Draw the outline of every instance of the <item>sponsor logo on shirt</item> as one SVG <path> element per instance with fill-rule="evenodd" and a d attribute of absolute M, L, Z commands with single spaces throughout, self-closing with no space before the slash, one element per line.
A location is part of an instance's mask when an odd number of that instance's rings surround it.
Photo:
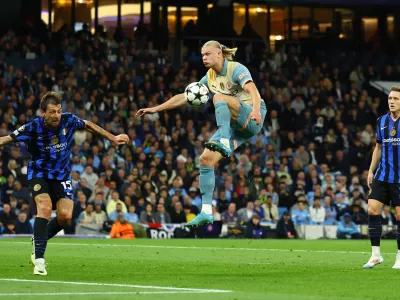
<path fill-rule="evenodd" d="M 246 72 L 241 73 L 238 78 L 239 78 L 239 80 L 243 79 L 244 77 L 249 76 L 249 72 L 246 71 Z"/>

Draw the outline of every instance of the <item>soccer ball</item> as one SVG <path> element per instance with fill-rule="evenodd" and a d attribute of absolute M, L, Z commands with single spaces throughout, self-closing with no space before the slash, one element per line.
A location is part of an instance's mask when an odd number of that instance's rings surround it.
<path fill-rule="evenodd" d="M 209 97 L 209 91 L 207 87 L 203 84 L 199 82 L 193 82 L 187 86 L 184 92 L 184 96 L 188 104 L 195 107 L 199 107 L 203 105 L 208 101 Z"/>

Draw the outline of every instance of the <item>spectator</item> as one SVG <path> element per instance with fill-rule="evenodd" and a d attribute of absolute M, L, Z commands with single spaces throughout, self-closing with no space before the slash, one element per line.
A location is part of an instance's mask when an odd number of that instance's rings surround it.
<path fill-rule="evenodd" d="M 113 191 L 111 195 L 111 200 L 108 202 L 107 207 L 107 213 L 110 217 L 111 215 L 111 213 L 117 209 L 117 204 L 119 204 L 122 206 L 122 210 L 125 214 L 127 211 L 127 209 L 125 203 L 119 199 L 119 194 L 117 191 Z"/>
<path fill-rule="evenodd" d="M 136 209 L 137 208 L 133 205 L 131 205 L 128 207 L 128 211 L 126 220 L 130 223 L 139 223 L 139 218 L 137 214 L 135 213 Z"/>
<path fill-rule="evenodd" d="M 193 220 L 196 216 L 197 215 L 193 213 L 190 206 L 185 205 L 183 208 L 184 208 L 184 212 L 186 217 L 186 221 L 187 223 Z"/>
<path fill-rule="evenodd" d="M 230 203 L 227 210 L 223 213 L 222 219 L 225 224 L 228 224 L 237 223 L 239 219 L 238 216 L 238 214 L 236 210 L 236 204 L 234 203 Z"/>
<path fill-rule="evenodd" d="M 16 198 L 18 200 L 16 201 L 21 201 L 29 203 L 29 202 L 31 198 L 29 190 L 27 187 L 23 187 L 21 184 L 21 182 L 17 180 L 17 181 L 14 182 L 14 190 L 11 196 Z"/>
<path fill-rule="evenodd" d="M 259 216 L 261 218 L 259 219 L 265 220 L 266 218 L 264 209 L 261 205 L 261 202 L 258 198 L 254 203 L 254 207 L 253 212 Z"/>
<path fill-rule="evenodd" d="M 314 197 L 314 204 L 310 209 L 310 215 L 312 224 L 315 224 L 320 225 L 324 224 L 326 213 L 325 208 L 321 206 L 321 199 L 316 197 L 315 199 Z"/>
<path fill-rule="evenodd" d="M 86 166 L 85 170 L 81 176 L 81 180 L 85 179 L 87 182 L 87 186 L 93 191 L 95 190 L 95 186 L 99 178 L 98 175 L 93 172 L 93 167 L 89 165 L 90 166 Z"/>
<path fill-rule="evenodd" d="M 94 206 L 95 209 L 94 214 L 94 220 L 96 224 L 100 224 L 103 225 L 106 220 L 107 222 L 107 218 L 108 219 L 106 214 L 102 209 L 102 205 L 99 203 L 95 203 Z"/>
<path fill-rule="evenodd" d="M 118 203 L 116 206 L 116 210 L 111 212 L 111 215 L 110 213 L 109 218 L 111 221 L 115 221 L 118 215 L 122 214 L 125 218 L 126 220 L 127 218 L 127 212 L 126 214 L 123 210 L 123 205 L 122 203 Z"/>
<path fill-rule="evenodd" d="M 330 196 L 325 196 L 324 200 L 325 218 L 324 225 L 336 225 L 337 223 L 337 209 L 335 205 L 333 205 L 332 200 Z"/>
<path fill-rule="evenodd" d="M 92 203 L 88 203 L 85 210 L 81 212 L 78 218 L 80 224 L 95 224 L 95 215 L 93 212 L 93 205 Z"/>
<path fill-rule="evenodd" d="M 123 215 L 118 215 L 116 221 L 112 226 L 110 234 L 110 238 L 132 239 L 136 238 L 135 237 L 135 236 L 132 225 L 131 224 L 127 222 Z"/>
<path fill-rule="evenodd" d="M 144 224 L 151 223 L 156 223 L 155 216 L 153 212 L 153 207 L 149 202 L 146 206 L 145 211 L 142 211 L 140 215 L 140 222 Z"/>
<path fill-rule="evenodd" d="M 249 222 L 254 214 L 254 203 L 252 202 L 247 202 L 247 204 L 246 208 L 242 208 L 238 210 L 238 222 L 241 223 L 245 223 Z"/>
<path fill-rule="evenodd" d="M 297 203 L 298 207 L 299 208 L 294 209 L 292 213 L 292 218 L 294 225 L 307 225 L 311 223 L 311 219 L 309 211 L 305 207 L 305 206 L 304 202 L 301 201 Z"/>
<path fill-rule="evenodd" d="M 32 234 L 33 232 L 32 226 L 31 225 L 27 218 L 27 214 L 25 212 L 21 212 L 18 216 L 18 219 L 15 224 L 15 233 L 18 234 Z"/>
<path fill-rule="evenodd" d="M 11 212 L 11 208 L 9 204 L 5 204 L 3 205 L 3 209 L 4 210 L 0 211 L 0 226 L 2 226 L 6 229 L 8 224 L 13 224 L 15 223 L 17 219 L 17 215 L 12 211 Z"/>
<path fill-rule="evenodd" d="M 343 220 L 342 220 L 338 223 L 337 238 L 340 239 L 344 239 L 348 238 L 355 239 L 360 239 L 361 237 L 359 230 L 357 226 L 354 222 L 351 221 L 351 216 L 348 212 L 343 215 Z"/>
<path fill-rule="evenodd" d="M 276 229 L 277 238 L 286 239 L 292 239 L 297 238 L 298 235 L 293 222 L 291 219 L 290 213 L 286 211 L 287 212 L 284 212 L 280 220 L 278 221 Z"/>
<path fill-rule="evenodd" d="M 244 236 L 245 238 L 249 238 L 262 239 L 267 237 L 266 233 L 264 229 L 260 224 L 260 219 L 259 215 L 255 214 L 254 214 L 247 224 L 244 232 Z"/>
<path fill-rule="evenodd" d="M 171 223 L 176 224 L 186 223 L 186 216 L 183 210 L 183 208 L 181 202 L 180 203 L 179 201 L 174 203 L 174 206 L 170 213 L 171 221 Z"/>
<path fill-rule="evenodd" d="M 171 218 L 168 212 L 165 211 L 165 209 L 164 205 L 159 203 L 157 206 L 157 212 L 156 212 L 154 217 L 155 221 L 155 223 L 168 224 L 172 223 L 171 222 Z"/>
<path fill-rule="evenodd" d="M 265 220 L 271 222 L 271 223 L 275 223 L 277 222 L 279 218 L 279 214 L 277 205 L 273 204 L 273 201 L 271 196 L 267 196 L 267 198 L 266 203 L 262 205 L 263 210 L 264 208 L 265 216 Z"/>

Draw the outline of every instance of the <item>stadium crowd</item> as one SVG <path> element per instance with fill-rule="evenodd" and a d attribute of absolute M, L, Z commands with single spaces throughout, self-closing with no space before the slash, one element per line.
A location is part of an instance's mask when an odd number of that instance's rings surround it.
<path fill-rule="evenodd" d="M 0 38 L 0 136 L 6 135 L 39 115 L 38 105 L 42 95 L 51 90 L 60 93 L 63 98 L 63 111 L 73 113 L 84 119 L 89 119 L 112 133 L 128 133 L 131 145 L 118 148 L 88 132 L 76 132 L 72 154 L 72 181 L 75 195 L 74 224 L 92 224 L 100 229 L 106 220 L 114 220 L 121 214 L 131 223 L 184 223 L 191 220 L 201 208 L 198 174 L 199 156 L 203 150 L 203 143 L 210 138 L 216 126 L 211 102 L 199 110 L 187 106 L 175 111 L 166 111 L 147 116 L 143 119 L 134 116 L 139 108 L 156 106 L 177 93 L 181 93 L 189 83 L 200 80 L 205 70 L 196 61 L 185 57 L 184 63 L 178 66 L 171 63 L 168 52 L 155 50 L 152 43 L 141 36 L 140 42 L 126 38 L 117 39 L 98 33 L 93 35 L 85 30 L 72 34 L 65 28 L 51 37 L 18 36 L 11 30 Z M 346 216 L 345 224 L 367 224 L 367 205 L 368 189 L 366 181 L 370 158 L 376 142 L 375 125 L 377 117 L 386 111 L 386 98 L 372 95 L 367 82 L 372 79 L 400 80 L 400 65 L 384 65 L 382 71 L 371 64 L 363 65 L 354 64 L 349 72 L 338 65 L 332 65 L 328 58 L 312 60 L 304 53 L 296 53 L 295 48 L 281 49 L 272 54 L 265 50 L 255 60 L 249 45 L 240 57 L 241 62 L 249 66 L 254 80 L 268 108 L 268 114 L 262 132 L 229 158 L 222 160 L 217 168 L 216 187 L 213 204 L 214 219 L 226 223 L 249 223 L 256 227 L 261 224 L 278 223 L 279 237 L 294 237 L 293 225 L 310 224 L 336 224 Z M 13 144 L 0 149 L 0 233 L 31 233 L 35 215 L 26 181 L 28 155 L 24 144 Z M 382 217 L 384 224 L 391 224 L 395 221 L 389 208 L 385 208 Z M 74 233 L 74 225 L 67 232 Z"/>

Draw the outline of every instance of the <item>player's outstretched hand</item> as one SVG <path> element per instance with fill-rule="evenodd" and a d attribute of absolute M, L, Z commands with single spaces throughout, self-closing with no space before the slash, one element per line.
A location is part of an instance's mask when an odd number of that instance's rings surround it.
<path fill-rule="evenodd" d="M 115 137 L 113 141 L 114 144 L 117 145 L 121 145 L 128 144 L 129 140 L 129 139 L 128 135 L 124 134 L 122 134 L 115 136 Z"/>
<path fill-rule="evenodd" d="M 151 107 L 153 108 L 148 108 L 140 109 L 137 113 L 136 115 L 141 117 L 147 114 L 153 114 L 157 112 L 155 107 Z"/>
<path fill-rule="evenodd" d="M 373 172 L 369 172 L 368 174 L 367 183 L 370 190 L 371 188 L 371 187 L 373 180 L 374 175 Z"/>
<path fill-rule="evenodd" d="M 250 120 L 255 120 L 258 126 L 261 122 L 261 115 L 260 111 L 252 110 L 250 118 L 252 119 Z"/>

